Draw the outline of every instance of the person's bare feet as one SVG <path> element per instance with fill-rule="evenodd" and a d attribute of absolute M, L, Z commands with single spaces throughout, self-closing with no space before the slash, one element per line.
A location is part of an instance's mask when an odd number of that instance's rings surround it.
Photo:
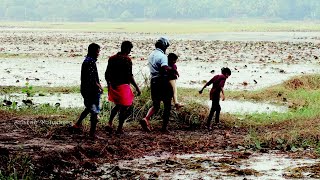
<path fill-rule="evenodd" d="M 143 130 L 147 132 L 151 132 L 149 121 L 145 118 L 143 118 L 143 119 L 139 121 L 141 126 Z"/>
<path fill-rule="evenodd" d="M 116 134 L 120 135 L 125 133 L 124 132 L 123 129 L 117 129 L 116 132 Z"/>
<path fill-rule="evenodd" d="M 103 137 L 101 137 L 95 134 L 96 135 L 89 135 L 89 140 L 95 141 L 96 140 L 103 140 Z"/>
<path fill-rule="evenodd" d="M 175 106 L 176 109 L 178 110 L 183 107 L 185 106 L 179 103 L 176 103 Z"/>
<path fill-rule="evenodd" d="M 68 127 L 68 131 L 71 133 L 75 134 L 79 134 L 82 133 L 83 129 L 82 125 L 81 124 L 79 125 L 75 123 L 74 125 Z"/>
<path fill-rule="evenodd" d="M 111 126 L 109 125 L 108 124 L 105 128 L 105 131 L 111 134 L 112 134 L 113 130 L 112 124 Z"/>
<path fill-rule="evenodd" d="M 213 128 L 209 125 L 207 125 L 205 126 L 207 130 L 211 131 L 212 129 Z"/>
<path fill-rule="evenodd" d="M 161 132 L 166 134 L 171 132 L 166 128 L 161 128 L 160 130 Z"/>

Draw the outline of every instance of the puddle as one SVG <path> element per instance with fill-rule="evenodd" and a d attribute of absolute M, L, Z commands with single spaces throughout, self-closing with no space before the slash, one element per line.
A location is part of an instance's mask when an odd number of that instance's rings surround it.
<path fill-rule="evenodd" d="M 237 114 L 241 114 L 260 113 L 269 113 L 276 112 L 283 113 L 288 111 L 288 107 L 284 106 L 272 105 L 274 104 L 256 102 L 244 101 L 227 100 L 223 101 L 220 101 L 221 111 L 221 112 L 226 113 Z M 210 109 L 211 106 L 211 101 L 208 101 L 208 105 Z"/>
<path fill-rule="evenodd" d="M 27 95 L 23 94 L 16 94 L 2 95 L 1 94 L 0 99 L 7 100 L 14 102 L 18 102 L 17 103 L 18 106 L 25 105 L 22 100 L 31 100 L 34 105 L 45 104 L 49 104 L 52 106 L 57 106 L 67 108 L 71 107 L 74 108 L 80 107 L 84 107 L 83 103 L 83 99 L 80 93 L 78 94 L 52 94 L 44 96 L 43 96 L 36 95 L 32 97 L 27 97 Z"/>
<path fill-rule="evenodd" d="M 136 177 L 126 177 L 128 178 L 143 177 L 147 179 L 216 179 L 249 179 L 287 179 L 283 176 L 286 175 L 290 169 L 319 163 L 314 159 L 291 159 L 288 155 L 272 153 L 268 154 L 260 154 L 254 153 L 243 159 L 235 158 L 231 154 L 225 153 L 221 154 L 217 153 L 207 153 L 205 154 L 191 154 L 179 155 L 163 154 L 160 156 L 146 156 L 142 158 L 124 161 L 126 160 L 119 161 L 117 167 L 113 164 L 105 164 L 97 169 L 104 174 L 100 177 L 103 179 L 108 179 L 113 178 L 114 175 L 121 179 L 122 175 L 127 176 L 130 174 Z M 309 174 L 305 173 L 303 177 L 310 179 Z"/>
<path fill-rule="evenodd" d="M 25 94 L 12 93 L 14 94 L 0 95 L 0 99 L 7 100 L 18 103 L 18 106 L 23 105 L 23 100 L 31 100 L 34 105 L 43 104 L 49 104 L 55 106 L 58 102 L 60 107 L 68 108 L 69 107 L 74 108 L 83 107 L 83 99 L 80 93 L 62 94 L 48 94 L 44 96 L 40 96 L 37 94 L 32 97 L 29 97 Z M 285 112 L 289 109 L 284 106 L 278 106 L 266 103 L 259 103 L 247 101 L 235 101 L 227 100 L 225 101 L 220 101 L 221 109 L 222 107 L 222 112 L 227 113 L 239 113 L 243 114 L 254 113 L 262 113 L 281 112 Z M 207 102 L 209 109 L 211 106 L 211 101 Z M 106 95 L 103 95 L 102 98 L 106 99 Z"/>
<path fill-rule="evenodd" d="M 242 169 L 254 169 L 260 172 L 264 175 L 259 178 L 269 179 L 268 178 L 267 173 L 272 173 L 274 177 L 280 177 L 284 175 L 285 174 L 289 174 L 288 170 L 298 167 L 313 165 L 317 162 L 313 159 L 292 159 L 286 156 L 281 156 L 273 154 L 264 154 L 260 155 L 256 155 L 252 156 L 249 161 L 239 167 Z M 309 176 L 306 172 L 303 176 L 307 177 Z"/>

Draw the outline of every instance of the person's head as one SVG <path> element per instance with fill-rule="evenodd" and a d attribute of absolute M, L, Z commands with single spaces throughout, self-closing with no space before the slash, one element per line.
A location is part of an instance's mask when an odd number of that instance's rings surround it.
<path fill-rule="evenodd" d="M 121 45 L 121 52 L 125 54 L 130 54 L 132 47 L 133 49 L 133 44 L 129 41 L 123 41 Z"/>
<path fill-rule="evenodd" d="M 231 74 L 231 70 L 227 67 L 223 67 L 221 70 L 221 73 L 228 78 Z"/>
<path fill-rule="evenodd" d="M 155 44 L 155 47 L 161 49 L 164 53 L 169 46 L 170 46 L 169 42 L 167 38 L 161 37 L 160 40 L 159 38 Z"/>
<path fill-rule="evenodd" d="M 169 53 L 168 56 L 168 61 L 169 65 L 171 65 L 175 64 L 178 58 L 178 56 L 174 53 Z"/>
<path fill-rule="evenodd" d="M 99 45 L 95 43 L 91 43 L 88 47 L 88 51 L 87 55 L 88 57 L 97 58 L 99 55 L 100 50 L 100 46 Z"/>

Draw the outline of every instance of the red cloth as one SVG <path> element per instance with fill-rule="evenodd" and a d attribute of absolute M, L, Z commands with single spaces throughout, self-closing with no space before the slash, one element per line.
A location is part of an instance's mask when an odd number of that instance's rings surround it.
<path fill-rule="evenodd" d="M 124 84 L 117 86 L 113 88 L 112 86 L 109 86 L 108 93 L 108 100 L 115 103 L 116 104 L 125 106 L 129 106 L 132 105 L 133 99 L 134 99 L 134 95 L 129 84 Z"/>

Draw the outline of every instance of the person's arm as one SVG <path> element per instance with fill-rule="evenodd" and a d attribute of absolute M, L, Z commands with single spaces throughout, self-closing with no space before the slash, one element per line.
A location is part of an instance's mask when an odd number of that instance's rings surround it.
<path fill-rule="evenodd" d="M 161 68 L 162 68 L 164 72 L 168 72 L 168 71 L 172 70 L 172 67 L 165 65 L 161 66 Z"/>
<path fill-rule="evenodd" d="M 140 96 L 141 94 L 141 92 L 138 86 L 135 81 L 132 71 L 132 62 L 130 58 L 128 57 L 129 58 L 128 63 L 129 61 L 128 66 L 129 64 L 128 69 L 128 74 L 130 83 L 133 85 L 137 92 L 137 96 Z"/>
<path fill-rule="evenodd" d="M 91 62 L 89 62 L 86 67 L 85 70 L 86 73 L 88 73 L 87 78 L 88 76 L 87 80 L 89 87 L 87 87 L 94 91 L 99 90 L 97 91 L 101 92 L 101 88 L 100 88 L 101 86 L 99 80 L 97 69 L 95 63 Z"/>
<path fill-rule="evenodd" d="M 160 60 L 161 68 L 164 73 L 166 73 L 171 70 L 174 69 L 168 65 L 168 60 L 167 56 L 164 55 Z"/>
<path fill-rule="evenodd" d="M 219 86 L 221 89 L 221 96 L 222 94 L 221 99 L 223 102 L 225 100 L 224 87 L 226 80 L 227 79 L 224 79 L 220 81 Z"/>
<path fill-rule="evenodd" d="M 103 92 L 103 89 L 100 83 L 101 82 L 96 82 L 97 87 L 98 85 L 99 91 L 102 95 Z"/>
<path fill-rule="evenodd" d="M 173 67 L 174 71 L 176 77 L 179 77 L 180 76 L 177 69 L 177 67 L 174 63 Z"/>
<path fill-rule="evenodd" d="M 199 92 L 199 94 L 202 94 L 203 90 L 208 86 L 212 84 L 212 79 L 208 82 L 207 82 Z"/>
<path fill-rule="evenodd" d="M 222 97 L 221 95 L 221 100 L 224 101 L 225 100 L 224 89 L 225 88 L 221 87 L 221 93 Z"/>
<path fill-rule="evenodd" d="M 105 79 L 107 83 L 107 87 L 109 90 L 110 82 L 110 71 L 109 64 L 110 66 L 110 61 L 108 61 L 108 63 L 105 73 Z"/>
<path fill-rule="evenodd" d="M 133 85 L 137 92 L 137 96 L 140 96 L 141 94 L 141 92 L 138 86 L 135 81 L 134 77 L 132 76 L 131 75 L 130 83 Z"/>

